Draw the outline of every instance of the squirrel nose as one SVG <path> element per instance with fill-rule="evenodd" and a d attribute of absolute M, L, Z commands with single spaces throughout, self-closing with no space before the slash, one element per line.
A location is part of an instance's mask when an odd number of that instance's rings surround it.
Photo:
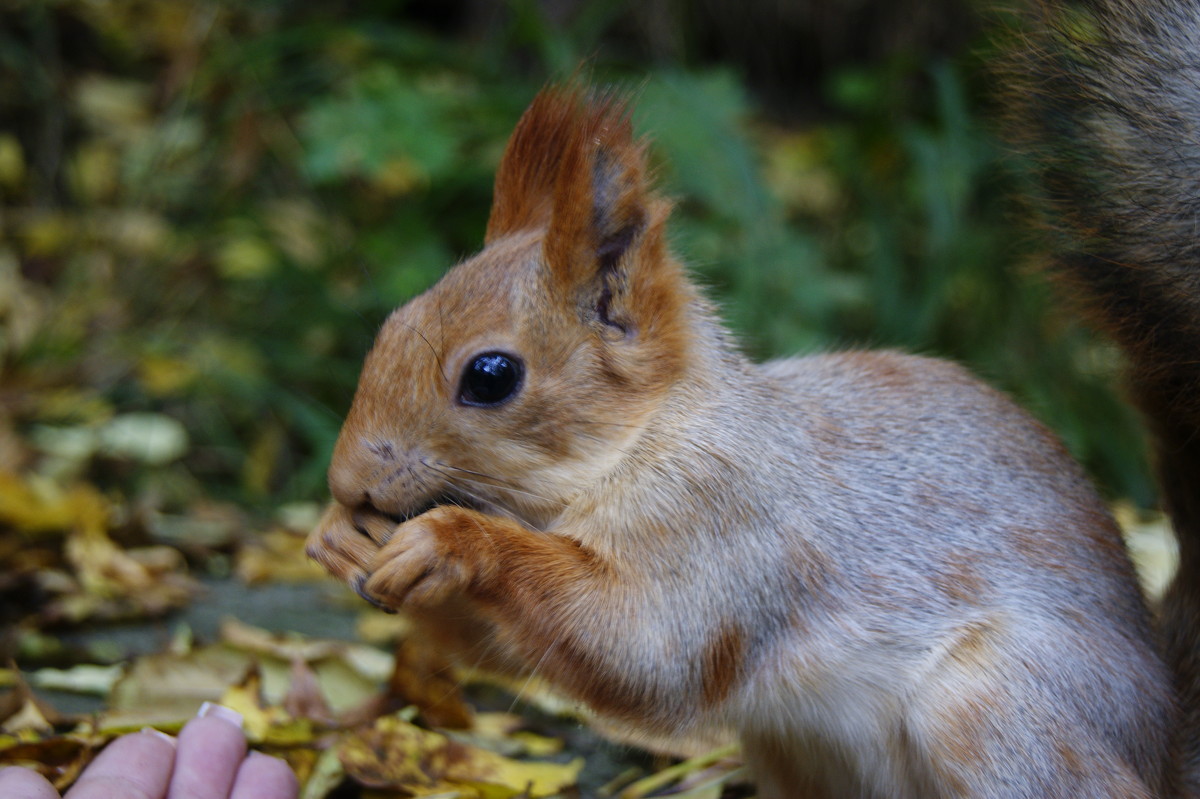
<path fill-rule="evenodd" d="M 371 477 L 379 472 L 380 462 L 373 454 L 373 448 L 365 446 L 353 436 L 347 436 L 344 431 L 339 437 L 334 449 L 327 476 L 330 491 L 336 501 L 341 505 L 352 508 L 370 504 Z"/>
<path fill-rule="evenodd" d="M 328 473 L 328 483 L 330 491 L 335 501 L 344 506 L 352 508 L 368 504 L 370 495 L 357 470 L 343 466 L 335 459 L 331 464 Z"/>
<path fill-rule="evenodd" d="M 387 516 L 396 511 L 392 505 L 405 502 L 403 495 L 392 496 L 396 491 L 396 485 L 389 485 L 388 477 L 401 468 L 408 453 L 387 440 L 368 439 L 356 434 L 345 435 L 345 430 L 337 441 L 328 472 L 328 483 L 332 496 L 339 504 L 351 508 L 368 508 Z"/>

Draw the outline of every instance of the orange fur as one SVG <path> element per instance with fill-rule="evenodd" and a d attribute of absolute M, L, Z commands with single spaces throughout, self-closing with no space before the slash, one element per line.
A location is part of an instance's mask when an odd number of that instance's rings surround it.
<path fill-rule="evenodd" d="M 1049 433 L 1006 399 L 950 364 L 894 353 L 846 353 L 752 364 L 737 351 L 711 308 L 664 245 L 669 205 L 649 187 L 643 145 L 632 136 L 624 104 L 568 86 L 545 89 L 520 122 L 500 166 L 485 248 L 389 318 L 368 357 L 328 475 L 335 502 L 309 543 L 311 555 L 374 602 L 432 618 L 436 635 L 461 612 L 502 666 L 537 671 L 581 702 L 647 736 L 740 737 L 762 797 L 1129 796 L 1159 793 L 1171 779 L 1166 747 L 1174 713 L 1169 678 L 1156 652 L 1145 607 L 1113 522 L 1079 470 Z M 467 389 L 481 356 L 500 354 L 522 375 L 485 404 Z"/>

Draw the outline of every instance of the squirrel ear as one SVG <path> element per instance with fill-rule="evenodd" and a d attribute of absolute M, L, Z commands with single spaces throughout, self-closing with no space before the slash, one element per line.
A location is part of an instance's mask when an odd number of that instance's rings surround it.
<path fill-rule="evenodd" d="M 644 145 L 634 137 L 626 103 L 612 93 L 589 98 L 576 84 L 549 87 L 540 92 L 523 116 L 507 146 L 497 177 L 492 212 L 487 229 L 487 241 L 516 230 L 546 228 L 543 253 L 558 286 L 570 292 L 589 288 L 598 314 L 608 323 L 621 326 L 605 317 L 621 262 L 644 230 L 657 202 L 646 186 Z"/>

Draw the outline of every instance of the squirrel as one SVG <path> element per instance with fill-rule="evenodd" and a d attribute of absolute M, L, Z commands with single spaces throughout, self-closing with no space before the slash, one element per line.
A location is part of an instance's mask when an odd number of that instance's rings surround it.
<path fill-rule="evenodd" d="M 1103 246 L 1066 261 L 1135 364 L 1134 390 L 1156 430 L 1165 501 L 1182 538 L 1182 569 L 1156 626 L 1107 507 L 1056 437 L 1013 402 L 950 362 L 889 351 L 849 351 L 751 363 L 666 243 L 671 203 L 656 192 L 625 101 L 571 82 L 542 89 L 521 118 L 499 164 L 483 249 L 388 317 L 370 351 L 328 471 L 333 501 L 308 543 L 308 554 L 376 605 L 410 611 L 438 635 L 447 619 L 466 618 L 506 665 L 536 673 L 596 712 L 650 736 L 736 735 L 761 797 L 1149 797 L 1181 795 L 1194 777 L 1187 667 L 1195 658 L 1200 456 L 1200 305 L 1191 213 L 1200 88 L 1190 40 L 1200 31 L 1197 3 L 1096 0 L 1086 45 L 1109 57 L 1081 59 L 1064 33 L 1028 61 L 1031 77 L 1076 98 L 1071 121 L 1105 157 L 1086 177 L 1102 181 L 1070 215 Z"/>

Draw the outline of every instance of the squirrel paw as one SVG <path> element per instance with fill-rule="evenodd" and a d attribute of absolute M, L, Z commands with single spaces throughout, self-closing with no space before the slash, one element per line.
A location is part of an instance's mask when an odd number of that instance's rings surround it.
<path fill-rule="evenodd" d="M 367 578 L 367 569 L 379 550 L 380 541 L 362 526 L 355 512 L 337 503 L 331 503 L 316 528 L 309 536 L 306 546 L 307 555 L 337 577 L 358 588 Z"/>
<path fill-rule="evenodd" d="M 472 529 L 478 525 L 472 518 L 472 512 L 456 506 L 449 505 L 436 507 L 398 526 L 384 545 L 378 550 L 368 567 L 368 576 L 358 592 L 374 603 L 393 609 L 403 605 L 418 606 L 434 605 L 467 588 L 477 571 L 473 562 L 474 548 L 466 546 Z"/>

